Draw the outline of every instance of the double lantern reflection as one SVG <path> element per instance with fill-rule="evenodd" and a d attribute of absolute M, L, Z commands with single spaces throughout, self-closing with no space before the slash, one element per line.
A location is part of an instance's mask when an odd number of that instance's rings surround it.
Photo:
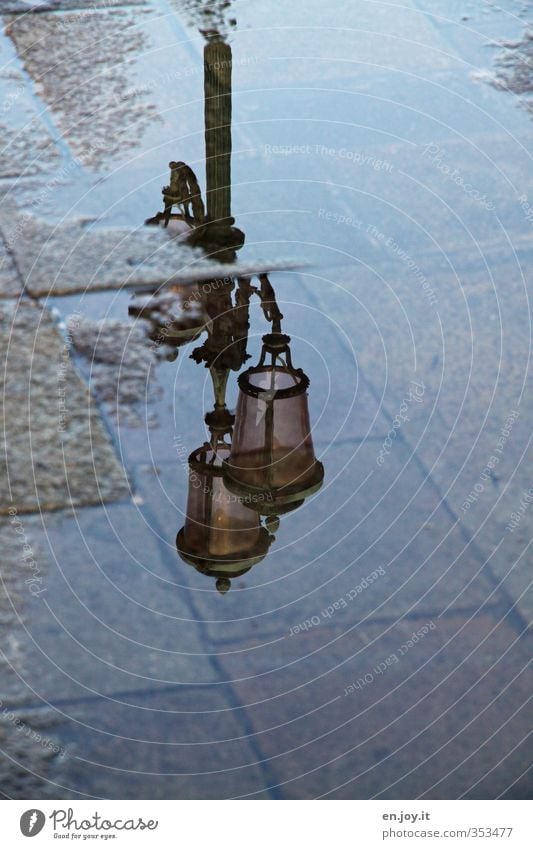
<path fill-rule="evenodd" d="M 204 417 L 211 438 L 189 455 L 189 486 L 185 524 L 177 535 L 177 548 L 182 559 L 203 573 L 216 578 L 216 587 L 221 592 L 228 591 L 232 578 L 242 575 L 266 556 L 279 524 L 279 517 L 302 505 L 306 497 L 320 488 L 324 474 L 323 465 L 315 458 L 308 408 L 309 377 L 291 362 L 290 337 L 281 332 L 281 317 L 267 275 L 261 275 L 261 289 L 252 286 L 250 280 L 239 280 L 236 306 L 212 319 L 208 326 L 208 341 L 191 355 L 198 362 L 204 360 L 211 373 L 215 396 L 215 408 Z M 266 317 L 276 315 L 271 331 L 263 336 L 263 346 L 258 364 L 241 373 L 238 379 L 239 393 L 235 414 L 230 413 L 225 402 L 226 385 L 231 369 L 237 370 L 248 356 L 246 352 L 249 296 L 253 291 L 260 295 Z M 242 332 L 244 316 L 245 336 L 229 332 L 230 326 Z M 225 343 L 217 336 L 223 329 Z"/>

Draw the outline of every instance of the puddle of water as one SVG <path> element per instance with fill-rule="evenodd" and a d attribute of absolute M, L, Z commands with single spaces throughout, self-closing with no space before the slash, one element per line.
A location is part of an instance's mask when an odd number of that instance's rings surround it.
<path fill-rule="evenodd" d="M 239 2 L 226 10 L 227 42 L 197 34 L 189 7 L 168 0 L 142 21 L 150 49 L 132 61 L 131 80 L 144 83 L 162 118 L 116 169 L 100 174 L 72 205 L 77 214 L 103 216 L 111 225 L 135 225 L 161 211 L 164 185 L 173 226 L 188 227 L 194 243 L 249 261 L 305 258 L 309 266 L 269 275 L 276 297 L 263 280 L 207 281 L 197 301 L 210 332 L 156 344 L 130 292 L 86 294 L 53 299 L 59 316 L 120 323 L 120 346 L 155 349 L 146 374 L 139 368 L 123 407 L 112 396 L 129 377 L 109 358 L 94 389 L 131 480 L 132 500 L 79 514 L 45 519 L 50 546 L 62 568 L 49 574 L 54 623 L 36 607 L 35 632 L 53 662 L 40 680 L 39 695 L 72 699 L 74 720 L 94 724 L 102 704 L 85 708 L 87 696 L 117 699 L 105 722 L 114 736 L 133 726 L 125 703 L 193 714 L 200 689 L 204 710 L 191 726 L 204 741 L 209 737 L 209 712 L 234 711 L 227 733 L 251 746 L 231 753 L 231 767 L 246 763 L 251 775 L 227 780 L 226 796 L 260 792 L 317 768 L 322 779 L 309 778 L 286 796 L 331 793 L 356 767 L 350 754 L 339 769 L 322 767 L 334 750 L 311 742 L 356 715 L 345 701 L 320 719 L 297 722 L 303 699 L 291 690 L 326 675 L 336 702 L 348 685 L 395 654 L 404 643 L 381 634 L 400 622 L 441 623 L 423 634 L 452 632 L 492 598 L 498 575 L 483 567 L 492 536 L 470 543 L 486 515 L 460 509 L 495 446 L 510 410 L 521 403 L 529 352 L 529 318 L 521 265 L 530 250 L 530 225 L 517 198 L 522 191 L 532 125 L 508 97 L 472 78 L 473 65 L 490 59 L 486 39 L 521 32 L 515 4 L 508 2 L 499 16 L 464 4 L 292 4 L 283 15 L 270 3 Z M 314 753 L 256 774 L 254 757 L 282 757 L 292 744 L 280 730 L 261 736 L 266 727 L 295 723 Z M 499 468 L 523 476 L 519 455 L 529 438 L 525 415 L 514 428 L 515 442 Z M 75 735 L 80 758 L 107 763 L 99 732 Z M 172 749 L 156 757 L 142 749 L 139 762 L 162 772 L 178 765 Z M 362 796 L 388 792 L 386 770 L 362 783 Z M 168 173 L 168 161 L 187 162 L 199 184 L 176 179 Z M 72 779 L 74 790 L 93 792 L 101 775 L 93 769 Z M 79 343 L 77 363 L 91 386 L 91 351 Z M 165 746 L 173 732 L 165 725 L 166 739 L 155 729 L 140 728 L 139 737 Z M 71 632 L 73 641 L 56 668 L 59 634 Z M 501 492 L 483 487 L 486 512 L 495 506 Z M 327 700 L 322 688 L 308 705 L 319 714 Z M 254 382 L 250 367 L 269 369 L 260 390 Z M 411 652 L 398 682 L 418 670 Z M 370 771 L 382 758 L 373 748 L 364 757 Z M 404 797 L 426 791 L 406 778 Z M 112 775 L 98 792 L 112 794 L 119 781 Z M 66 209 L 66 193 L 51 200 L 57 214 Z M 198 187 L 211 222 L 198 216 Z M 141 411 L 135 423 L 124 416 L 128 405 Z M 188 772 L 196 762 L 192 752 L 179 763 Z M 146 777 L 130 790 L 146 798 Z M 212 752 L 217 769 L 223 762 L 219 741 Z M 372 655 L 373 628 L 382 648 Z M 139 326 L 147 339 L 132 341 Z M 393 718 L 402 699 L 393 695 Z M 160 318 L 160 330 L 177 329 Z M 260 713 L 266 702 L 272 722 Z"/>

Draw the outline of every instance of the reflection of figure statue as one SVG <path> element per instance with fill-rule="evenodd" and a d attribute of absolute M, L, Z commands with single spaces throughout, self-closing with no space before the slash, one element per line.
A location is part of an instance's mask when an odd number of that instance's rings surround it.
<path fill-rule="evenodd" d="M 183 162 L 170 161 L 169 165 L 170 169 L 170 185 L 163 188 L 165 226 L 168 225 L 173 206 L 176 205 L 181 209 L 184 219 L 189 223 L 198 225 L 204 222 L 205 216 L 205 211 L 197 179 L 192 169 Z M 190 208 L 192 206 L 192 215 Z"/>
<path fill-rule="evenodd" d="M 163 188 L 164 211 L 146 220 L 144 224 L 167 227 L 171 236 L 185 239 L 191 246 L 201 248 L 207 256 L 219 262 L 230 263 L 235 261 L 237 251 L 243 246 L 245 239 L 244 233 L 234 225 L 235 219 L 230 216 L 220 219 L 211 219 L 206 213 L 197 179 L 191 168 L 184 163 L 171 161 L 169 165 L 171 169 L 171 184 Z M 178 206 L 179 212 L 172 212 L 174 206 Z"/>

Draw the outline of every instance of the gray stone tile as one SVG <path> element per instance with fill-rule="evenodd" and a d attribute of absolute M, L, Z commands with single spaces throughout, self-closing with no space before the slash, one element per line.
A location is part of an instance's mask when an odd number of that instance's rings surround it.
<path fill-rule="evenodd" d="M 155 423 L 153 409 L 155 401 L 162 390 L 155 380 L 153 374 L 159 352 L 148 336 L 149 326 L 140 320 L 134 324 L 130 321 L 107 318 L 94 320 L 80 314 L 66 320 L 67 331 L 71 335 L 74 348 L 81 361 L 83 370 L 95 400 L 105 408 L 107 414 L 126 427 L 146 426 Z"/>
<path fill-rule="evenodd" d="M 12 258 L 6 247 L 4 242 L 0 237 L 0 297 L 13 297 L 19 295 L 21 291 L 21 281 L 13 262 Z"/>
<path fill-rule="evenodd" d="M 26 288 L 33 295 L 62 295 L 67 293 L 108 288 L 121 288 L 126 285 L 140 283 L 159 285 L 167 280 L 178 266 L 186 267 L 197 254 L 169 240 L 164 233 L 153 228 L 142 228 L 138 230 L 101 230 L 89 229 L 78 223 L 54 227 L 34 217 L 6 214 L 2 214 L 2 229 L 23 277 Z"/>
<path fill-rule="evenodd" d="M 54 129 L 48 125 L 40 110 L 12 43 L 7 37 L 3 36 L 0 40 L 0 95 L 2 99 L 2 107 L 0 111 L 0 143 L 2 151 L 2 157 L 0 165 L 0 178 L 26 177 L 43 174 L 59 169 L 61 162 L 61 155 L 53 136 Z"/>
<path fill-rule="evenodd" d="M 107 510 L 83 510 L 74 519 L 60 513 L 46 517 L 46 537 L 33 516 L 4 522 L 0 530 L 3 555 L 3 580 L 0 586 L 0 614 L 10 633 L 6 656 L 12 666 L 0 665 L 0 729 L 2 792 L 12 798 L 71 798 L 87 796 L 119 798 L 228 798 L 250 792 L 269 799 L 269 782 L 240 707 L 201 639 L 201 631 L 188 612 L 186 595 L 169 583 L 153 532 L 135 509 L 116 506 Z M 32 597 L 25 583 L 26 576 L 36 577 L 27 560 L 21 560 L 22 547 L 30 545 L 43 582 L 39 596 Z M 160 683 L 165 675 L 174 683 Z"/>
<path fill-rule="evenodd" d="M 48 726 L 44 729 L 34 722 L 30 723 L 24 713 L 7 710 L 6 716 L 0 714 L 0 765 L 1 797 L 9 799 L 44 798 L 55 798 L 57 791 L 50 783 L 52 776 L 55 778 L 62 774 L 63 764 L 57 753 L 63 751 L 53 731 Z M 9 718 L 14 715 L 14 722 Z"/>
<path fill-rule="evenodd" d="M 61 295 L 127 287 L 140 291 L 153 292 L 174 282 L 180 285 L 236 274 L 253 274 L 265 270 L 290 267 L 292 260 L 279 258 L 271 260 L 251 257 L 245 262 L 224 265 L 212 262 L 200 251 L 170 238 L 162 229 L 142 226 L 136 229 L 96 228 L 86 226 L 88 222 L 78 221 L 66 224 L 50 225 L 43 220 L 23 211 L 14 203 L 12 195 L 7 194 L 0 216 L 0 228 L 22 276 L 26 290 L 33 296 Z"/>
<path fill-rule="evenodd" d="M 39 94 L 50 109 L 63 138 L 77 157 L 88 167 L 99 167 L 137 144 L 151 122 L 157 119 L 157 109 L 151 100 L 145 98 L 127 70 L 130 57 L 147 48 L 146 36 L 135 17 L 147 9 L 143 5 L 136 10 L 108 8 L 102 11 L 77 11 L 69 16 L 45 12 L 35 15 L 6 16 L 7 32 L 13 41 L 26 70 L 35 83 Z M 112 123 L 115 131 L 108 132 Z"/>
<path fill-rule="evenodd" d="M 38 596 L 44 583 L 43 570 L 35 543 L 33 517 L 20 516 L 14 511 L 10 517 L 0 517 L 0 536 L 2 544 L 3 557 L 2 580 L 0 584 L 0 612 L 2 624 L 8 637 L 5 642 L 0 660 L 1 684 L 0 696 L 4 701 L 7 697 L 16 699 L 21 686 L 11 668 L 21 663 L 24 653 L 24 634 L 23 627 L 29 603 L 34 593 Z"/>
<path fill-rule="evenodd" d="M 520 198 L 528 194 L 528 150 L 531 146 L 531 129 L 527 124 L 510 137 L 494 127 L 491 110 L 480 110 L 469 128 L 460 117 L 457 132 L 435 120 L 432 107 L 442 104 L 441 91 L 432 93 L 430 114 L 411 121 L 400 104 L 381 103 L 377 116 L 372 98 L 360 123 L 339 122 L 339 117 L 349 119 L 354 107 L 348 94 L 332 97 L 329 92 L 309 92 L 286 99 L 270 96 L 271 112 L 255 148 L 236 159 L 237 174 L 265 170 L 276 177 L 269 185 L 268 200 L 261 198 L 261 205 L 278 211 L 278 217 L 265 215 L 268 236 L 275 231 L 306 243 L 309 258 L 327 267 L 349 262 L 350 257 L 379 271 L 385 265 L 394 287 L 394 277 L 410 271 L 414 290 L 420 289 L 417 267 L 432 285 L 437 269 L 453 268 L 465 288 L 470 284 L 466 272 L 497 249 L 512 267 L 514 258 L 513 249 L 531 247 L 531 231 Z M 395 116 L 399 127 L 393 139 L 385 134 Z M 461 97 L 462 106 L 472 112 L 470 101 Z M 456 262 L 457 252 L 464 254 L 459 269 Z M 260 229 L 263 216 L 250 225 Z M 441 305 L 448 295 L 446 288 L 441 291 Z"/>
<path fill-rule="evenodd" d="M 500 440 L 502 429 L 507 430 L 504 418 L 491 423 L 476 437 L 460 437 L 461 423 L 451 432 L 453 449 L 445 452 L 432 468 L 432 474 L 464 528 L 475 540 L 477 546 L 487 559 L 489 568 L 508 596 L 509 605 L 514 604 L 524 623 L 532 623 L 533 605 L 528 549 L 532 536 L 532 520 L 531 501 L 533 493 L 528 460 L 530 452 L 530 429 L 528 423 L 519 417 L 512 424 L 504 445 Z M 420 454 L 427 457 L 429 450 L 425 445 Z"/>
<path fill-rule="evenodd" d="M 37 117 L 27 112 L 20 117 L 18 126 L 11 122 L 7 123 L 0 120 L 0 143 L 3 155 L 0 170 L 0 178 L 8 178 L 23 177 L 46 173 L 58 165 L 59 159 L 56 147 Z"/>
<path fill-rule="evenodd" d="M 526 707 L 531 680 L 525 669 L 529 652 L 509 623 L 490 616 L 405 619 L 393 624 L 367 624 L 356 632 L 329 625 L 329 644 L 318 627 L 301 637 L 299 659 L 295 658 L 291 641 L 279 644 L 267 667 L 264 651 L 228 656 L 221 660 L 248 712 L 258 745 L 275 773 L 277 786 L 286 798 L 441 798 L 495 798 L 519 777 L 528 764 L 524 741 L 528 729 Z"/>
<path fill-rule="evenodd" d="M 530 253 L 520 250 L 513 259 L 503 255 L 503 246 L 495 246 L 480 260 L 459 251 L 449 257 L 458 276 L 440 267 L 435 255 L 433 278 L 426 272 L 439 297 L 436 312 L 411 290 L 406 277 L 385 267 L 383 277 L 393 282 L 394 294 L 381 285 L 373 289 L 373 304 L 364 291 L 364 275 L 356 282 L 346 274 L 346 285 L 331 308 L 346 332 L 361 341 L 358 353 L 362 373 L 370 382 L 376 394 L 383 394 L 383 409 L 391 422 L 398 413 L 411 378 L 425 384 L 421 404 L 411 405 L 399 434 L 432 477 L 451 510 L 478 545 L 500 581 L 516 562 L 505 582 L 525 622 L 531 621 L 531 596 L 524 558 L 518 560 L 531 536 L 531 518 L 526 508 L 519 529 L 498 549 L 511 516 L 530 486 L 527 461 L 530 451 L 530 433 L 524 389 L 528 382 L 529 320 L 523 273 Z M 382 327 L 382 339 L 365 326 L 363 313 L 347 309 L 353 296 L 372 308 Z M 314 295 L 324 304 L 324 296 L 318 289 Z M 513 421 L 510 429 L 505 426 L 510 415 Z"/>
<path fill-rule="evenodd" d="M 134 709 L 104 701 L 74 706 L 69 709 L 70 720 L 57 728 L 67 753 L 63 767 L 63 786 L 68 790 L 62 797 L 67 798 L 76 793 L 87 794 L 98 798 L 155 799 L 227 799 L 246 794 L 259 798 L 272 798 L 272 793 L 265 789 L 272 782 L 268 767 L 263 766 L 252 736 L 243 719 L 244 713 L 222 688 L 197 689 L 183 688 L 172 693 L 147 694 Z"/>
<path fill-rule="evenodd" d="M 25 301 L 15 305 L 7 300 L 0 307 L 2 357 L 5 367 L 3 391 L 5 454 L 2 466 L 3 498 L 1 509 L 5 514 L 12 505 L 22 512 L 47 510 L 72 504 L 91 504 L 129 496 L 129 488 L 126 477 L 87 390 L 77 375 L 70 360 L 69 345 L 56 329 L 48 312 L 35 304 Z"/>
<path fill-rule="evenodd" d="M 33 602 L 26 631 L 26 650 L 17 670 L 26 683 L 25 703 L 38 703 L 42 699 L 59 706 L 65 701 L 90 699 L 102 695 L 134 706 L 146 691 L 217 683 L 217 671 L 212 661 L 213 648 L 205 642 L 202 624 L 191 604 L 190 593 L 181 581 L 178 570 L 172 570 L 175 560 L 165 550 L 165 543 L 141 506 L 130 504 L 78 511 L 74 517 L 60 514 L 45 517 L 40 535 L 40 548 L 47 560 L 45 591 Z"/>
<path fill-rule="evenodd" d="M 5 635 L 0 658 L 0 781 L 2 794 L 10 798 L 27 798 L 27 795 L 49 797 L 47 781 L 52 772 L 58 773 L 57 758 L 65 754 L 54 735 L 53 718 L 49 711 L 41 711 L 39 716 L 20 707 L 26 691 L 16 672 L 24 662 L 25 648 L 24 626 L 32 593 L 41 591 L 43 577 L 42 566 L 33 535 L 34 524 L 31 518 L 21 517 L 14 513 L 9 519 L 5 517 L 0 521 L 0 543 L 2 550 L 2 574 L 0 584 L 0 621 Z"/>
<path fill-rule="evenodd" d="M 383 405 L 388 417 L 392 420 L 412 378 L 424 383 L 425 389 L 420 407 L 425 413 L 418 418 L 425 426 L 414 430 L 419 436 L 428 425 L 427 437 L 434 429 L 435 439 L 425 438 L 418 448 L 427 466 L 432 466 L 448 440 L 457 440 L 457 449 L 470 448 L 480 438 L 496 441 L 508 415 L 519 405 L 527 377 L 529 327 L 523 273 L 528 254 L 521 251 L 515 259 L 504 258 L 496 247 L 477 261 L 460 252 L 451 257 L 452 266 L 446 270 L 435 254 L 424 259 L 424 270 L 438 297 L 435 309 L 401 270 L 396 275 L 388 263 L 379 266 L 383 276 L 360 269 L 357 274 L 341 271 L 335 299 L 329 300 L 318 286 L 311 292 L 318 305 L 329 310 L 347 336 L 354 339 L 362 374 L 383 397 Z M 411 435 L 413 426 L 409 421 L 401 431 L 412 444 L 417 444 Z M 369 326 L 367 315 L 370 310 L 378 329 Z M 445 449 L 453 457 L 452 444 Z"/>

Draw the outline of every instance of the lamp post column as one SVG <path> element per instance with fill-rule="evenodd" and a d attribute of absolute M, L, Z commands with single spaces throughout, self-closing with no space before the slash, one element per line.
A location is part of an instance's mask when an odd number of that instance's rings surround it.
<path fill-rule="evenodd" d="M 219 39 L 206 44 L 204 51 L 205 134 L 206 159 L 207 213 L 208 218 L 221 224 L 231 218 L 231 152 L 232 148 L 231 129 L 232 107 L 231 89 L 232 75 L 232 52 L 230 46 Z"/>

